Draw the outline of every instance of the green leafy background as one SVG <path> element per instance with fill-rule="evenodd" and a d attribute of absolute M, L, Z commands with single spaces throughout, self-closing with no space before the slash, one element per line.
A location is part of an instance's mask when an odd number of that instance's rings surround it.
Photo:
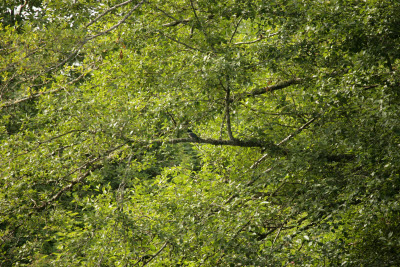
<path fill-rule="evenodd" d="M 400 94 L 400 4 L 396 1 L 309 1 L 305 0 L 275 1 L 248 0 L 244 1 L 191 0 L 173 1 L 83 1 L 8 0 L 0 4 L 0 266 L 349 266 L 400 266 Z M 200 137 L 197 141 L 187 136 L 187 128 L 192 130 Z"/>

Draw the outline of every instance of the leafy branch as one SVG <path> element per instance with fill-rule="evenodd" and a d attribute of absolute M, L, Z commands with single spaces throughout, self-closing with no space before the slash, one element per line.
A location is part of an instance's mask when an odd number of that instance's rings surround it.
<path fill-rule="evenodd" d="M 104 166 L 102 165 L 104 164 L 99 164 L 93 165 L 93 163 L 105 158 L 110 157 L 111 154 L 115 151 L 121 148 L 127 144 L 125 143 L 122 144 L 117 146 L 107 151 L 104 155 L 100 156 L 97 157 L 91 160 L 72 170 L 61 178 L 60 180 L 62 180 L 70 176 L 79 171 L 87 168 L 90 166 L 92 166 L 90 170 L 87 171 L 83 174 L 77 178 L 73 180 L 67 185 L 63 187 L 55 194 L 47 200 L 43 202 L 40 206 L 34 206 L 35 210 L 39 211 L 44 209 L 45 208 L 50 204 L 56 200 L 65 192 L 72 190 L 73 186 L 78 183 L 81 182 L 93 172 L 94 170 L 99 169 Z"/>
<path fill-rule="evenodd" d="M 114 25 L 104 31 L 92 36 L 88 36 L 84 38 L 81 42 L 78 42 L 76 48 L 73 49 L 66 58 L 57 64 L 39 73 L 35 76 L 30 79 L 34 80 L 41 75 L 48 73 L 61 67 L 65 65 L 69 61 L 76 57 L 81 49 L 90 41 L 100 36 L 107 34 L 115 29 L 125 22 L 132 14 L 139 7 L 147 1 L 143 0 L 136 5 L 119 21 Z M 0 107 L 1 108 L 12 106 L 17 104 L 31 99 L 36 98 L 42 95 L 54 93 L 65 89 L 65 87 L 63 87 L 50 91 L 42 92 L 35 94 L 7 103 Z M 134 0 L 130 0 L 123 3 L 117 5 L 107 10 L 92 21 L 85 27 L 88 27 L 97 21 L 106 14 L 116 8 L 128 4 Z M 82 74 L 77 78 L 66 85 L 68 85 L 73 83 L 81 79 L 81 78 L 87 74 Z"/>

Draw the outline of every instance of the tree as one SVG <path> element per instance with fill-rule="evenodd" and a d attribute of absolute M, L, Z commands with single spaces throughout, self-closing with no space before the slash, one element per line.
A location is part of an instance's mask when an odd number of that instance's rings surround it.
<path fill-rule="evenodd" d="M 0 262 L 4 265 L 120 265 L 213 266 L 346 265 L 355 266 L 377 264 L 394 267 L 400 263 L 399 195 L 400 127 L 399 118 L 400 4 L 393 1 L 173 1 L 127 1 L 25 1 L 22 5 L 11 1 L 0 7 L 2 17 L 0 75 L 1 112 Z M 200 139 L 189 138 L 185 132 L 191 128 Z"/>

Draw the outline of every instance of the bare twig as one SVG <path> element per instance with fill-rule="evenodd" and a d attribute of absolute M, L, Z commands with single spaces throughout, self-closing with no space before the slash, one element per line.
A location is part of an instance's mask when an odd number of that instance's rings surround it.
<path fill-rule="evenodd" d="M 282 229 L 285 224 L 284 222 L 279 229 L 277 234 L 274 239 L 272 243 L 273 246 L 276 241 Z"/>
<path fill-rule="evenodd" d="M 298 134 L 312 123 L 317 119 L 315 117 L 313 118 L 299 128 L 293 133 L 288 136 L 276 145 L 279 146 L 284 143 L 286 142 Z"/>
<path fill-rule="evenodd" d="M 32 77 L 32 80 L 34 80 L 38 77 L 42 75 L 50 72 L 54 70 L 59 68 L 78 55 L 79 51 L 82 49 L 85 44 L 94 39 L 98 37 L 106 34 L 110 32 L 118 27 L 123 23 L 124 23 L 129 16 L 139 7 L 147 0 L 143 0 L 134 6 L 132 10 L 128 12 L 129 13 L 123 17 L 119 22 L 108 29 L 104 31 L 92 36 L 88 36 L 81 41 L 77 43 L 76 48 L 74 48 L 72 52 L 63 60 L 59 63 L 54 66 L 50 67 L 43 71 L 37 74 L 36 76 Z M 27 97 L 27 98 L 22 99 L 22 101 L 15 101 L 10 104 L 11 105 L 13 105 L 29 99 L 31 99 L 31 97 Z M 103 14 L 96 18 L 93 22 L 93 23 L 105 15 L 104 12 Z M 122 6 L 132 1 L 127 1 L 116 6 Z M 41 92 L 40 94 L 36 94 L 36 97 L 42 95 Z M 87 26 L 87 27 L 91 25 L 91 23 L 90 22 Z M 10 105 L 5 105 L 5 106 L 9 106 Z M 107 13 L 110 11 L 106 12 Z"/>
<path fill-rule="evenodd" d="M 181 21 L 170 14 L 161 9 L 156 6 L 154 8 L 162 13 L 169 18 L 175 21 L 175 22 L 179 22 Z"/>
<path fill-rule="evenodd" d="M 192 0 L 190 0 L 190 3 L 194 14 L 197 21 L 203 32 L 203 33 L 208 40 L 208 37 L 204 30 L 204 29 L 200 20 L 198 16 Z"/>
<path fill-rule="evenodd" d="M 41 146 L 43 144 L 51 142 L 51 141 L 62 137 L 71 133 L 80 132 L 85 132 L 85 130 L 73 130 L 66 132 L 62 134 L 55 136 L 52 137 L 47 140 L 43 141 L 38 141 L 36 146 L 35 147 L 31 149 L 16 155 L 12 158 L 11 157 L 10 162 L 13 161 L 20 156 L 25 155 L 35 150 Z"/>
<path fill-rule="evenodd" d="M 296 131 L 285 138 L 277 144 L 276 145 L 277 147 L 281 146 L 281 145 L 289 140 L 298 134 L 302 131 L 308 126 L 316 120 L 316 118 L 313 118 L 299 128 Z M 250 169 L 253 169 L 257 167 L 268 155 L 268 153 L 267 153 L 264 155 L 251 166 Z"/>
<path fill-rule="evenodd" d="M 7 65 L 7 66 L 0 70 L 0 72 L 3 72 L 9 70 L 15 65 L 20 62 L 36 54 L 43 46 L 39 46 L 39 47 L 34 49 L 29 52 L 23 57 L 21 58 L 16 62 L 11 63 Z M 39 43 L 42 45 L 43 45 L 43 43 Z"/>
<path fill-rule="evenodd" d="M 248 186 L 252 185 L 255 181 L 257 181 L 260 176 L 258 176 L 256 177 L 250 181 L 249 182 L 248 181 L 246 185 Z M 270 172 L 272 169 L 272 167 L 269 168 L 262 172 L 262 174 L 264 174 Z M 252 168 L 251 166 L 250 168 Z"/>
<path fill-rule="evenodd" d="M 174 118 L 170 113 L 167 108 L 166 111 L 166 112 L 169 117 L 170 117 L 173 122 L 175 126 L 176 127 L 177 127 L 177 123 Z"/>
<path fill-rule="evenodd" d="M 173 41 L 182 45 L 192 50 L 198 51 L 201 52 L 205 52 L 197 48 L 191 46 L 178 40 L 171 37 L 167 35 L 161 31 L 157 31 L 165 37 L 171 40 L 172 41 Z"/>

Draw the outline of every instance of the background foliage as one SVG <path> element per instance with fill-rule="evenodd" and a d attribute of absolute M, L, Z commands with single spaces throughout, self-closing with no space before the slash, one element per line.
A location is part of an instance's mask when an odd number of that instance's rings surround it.
<path fill-rule="evenodd" d="M 400 48 L 400 4 L 396 1 L 309 1 L 303 0 L 277 1 L 220 1 L 216 0 L 148 1 L 9 1 L 0 3 L 0 119 L 0 266 L 146 266 L 326 266 L 400 266 L 400 106 L 399 84 Z M 200 138 L 189 138 L 186 132 L 190 127 Z"/>

